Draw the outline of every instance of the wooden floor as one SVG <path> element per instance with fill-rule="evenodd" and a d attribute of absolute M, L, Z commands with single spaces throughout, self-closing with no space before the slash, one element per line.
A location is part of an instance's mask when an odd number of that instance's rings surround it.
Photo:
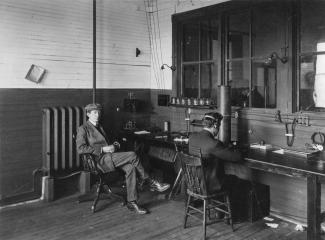
<path fill-rule="evenodd" d="M 165 200 L 165 195 L 143 192 L 139 201 L 150 210 L 150 214 L 141 216 L 129 211 L 125 206 L 121 206 L 120 202 L 109 200 L 100 200 L 98 207 L 98 211 L 94 215 L 90 210 L 91 202 L 78 203 L 76 195 L 63 198 L 50 203 L 35 202 L 19 206 L 5 208 L 0 211 L 0 239 L 32 240 L 44 239 L 48 240 L 55 239 L 130 239 L 134 240 L 145 239 L 174 240 L 197 239 L 201 239 L 202 229 L 201 225 L 195 220 L 190 221 L 189 228 L 183 229 L 184 200 L 179 196 L 178 199 L 169 201 Z M 208 226 L 207 231 L 207 239 L 234 240 L 247 239 L 254 240 L 261 239 L 265 240 L 286 239 L 299 240 L 306 239 L 306 232 L 298 232 L 294 230 L 295 225 L 278 220 L 274 221 L 280 225 L 277 229 L 273 229 L 266 226 L 264 220 L 252 223 L 246 222 L 234 224 L 236 231 L 232 232 L 229 226 L 222 222 Z"/>

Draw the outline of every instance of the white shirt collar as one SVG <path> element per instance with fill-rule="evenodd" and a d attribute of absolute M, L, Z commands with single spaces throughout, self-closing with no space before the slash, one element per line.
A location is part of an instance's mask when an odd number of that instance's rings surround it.
<path fill-rule="evenodd" d="M 210 132 L 214 139 L 218 139 L 218 137 L 219 131 L 217 135 L 214 135 L 213 131 L 211 129 L 204 127 L 203 130 L 205 130 L 209 132 Z"/>
<path fill-rule="evenodd" d="M 206 127 L 203 128 L 203 129 L 209 132 L 213 135 L 213 132 L 211 131 L 212 130 Z"/>
<path fill-rule="evenodd" d="M 98 127 L 98 122 L 96 123 L 92 121 L 89 119 L 89 122 L 96 127 Z"/>

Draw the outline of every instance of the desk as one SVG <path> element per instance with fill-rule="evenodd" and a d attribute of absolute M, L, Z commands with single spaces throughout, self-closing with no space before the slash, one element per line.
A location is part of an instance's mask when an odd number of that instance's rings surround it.
<path fill-rule="evenodd" d="M 308 179 L 307 180 L 307 239 L 310 240 L 320 239 L 320 225 L 322 220 L 321 207 L 321 183 L 325 181 L 325 157 L 321 154 L 310 159 L 305 158 L 290 154 L 281 154 L 275 153 L 271 150 L 256 150 L 250 149 L 245 158 L 246 164 L 249 168 L 285 175 L 295 177 Z"/>
<path fill-rule="evenodd" d="M 183 150 L 187 149 L 187 143 L 176 142 L 175 143 L 173 139 L 181 134 L 177 133 L 162 133 L 164 132 L 157 133 L 139 134 L 135 134 L 134 131 L 124 131 L 120 134 L 125 138 L 133 143 L 134 143 L 133 150 L 137 151 L 139 147 L 139 143 L 144 143 L 144 151 L 151 157 L 167 162 L 175 162 L 176 153 L 176 149 Z"/>
<path fill-rule="evenodd" d="M 175 142 L 174 139 L 176 137 L 178 138 L 182 135 L 178 133 L 159 133 L 151 134 L 153 133 L 145 134 L 136 134 L 132 131 L 125 131 L 120 134 L 124 137 L 129 141 L 130 140 L 134 145 L 132 150 L 134 150 L 139 153 L 140 152 L 144 152 L 150 157 L 161 160 L 165 162 L 172 163 L 175 171 L 177 172 L 177 175 L 171 190 L 168 198 L 170 199 L 175 192 L 179 189 L 182 176 L 182 173 L 179 162 L 178 165 L 180 166 L 174 166 L 178 164 L 175 163 L 177 155 L 177 150 L 183 151 L 187 151 L 188 147 L 187 143 L 183 142 Z M 138 149 L 142 148 L 143 144 L 145 149 Z"/>

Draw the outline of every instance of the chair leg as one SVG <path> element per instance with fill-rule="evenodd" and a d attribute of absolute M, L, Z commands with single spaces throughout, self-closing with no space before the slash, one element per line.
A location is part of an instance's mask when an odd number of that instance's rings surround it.
<path fill-rule="evenodd" d="M 103 184 L 101 177 L 97 186 L 97 192 L 96 197 L 91 208 L 93 213 L 95 212 L 97 203 L 98 203 L 100 195 L 102 191 L 103 185 Z"/>
<path fill-rule="evenodd" d="M 205 199 L 203 203 L 203 239 L 205 240 L 206 238 L 206 216 L 207 218 L 206 214 L 207 204 L 207 200 Z"/>
<path fill-rule="evenodd" d="M 228 215 L 230 223 L 232 230 L 233 232 L 234 230 L 233 225 L 232 214 L 230 202 L 229 196 L 227 194 L 226 196 L 227 208 L 229 214 Z"/>
<path fill-rule="evenodd" d="M 185 207 L 185 211 L 184 224 L 184 228 L 186 228 L 186 226 L 188 215 L 189 206 L 191 199 L 191 197 L 192 196 L 188 195 L 187 203 Z"/>
<path fill-rule="evenodd" d="M 121 201 L 121 205 L 124 206 L 125 206 L 127 202 L 125 198 L 125 197 L 122 196 L 118 194 L 113 192 L 110 186 L 106 184 L 106 185 L 108 188 L 108 193 L 112 196 L 120 200 Z"/>

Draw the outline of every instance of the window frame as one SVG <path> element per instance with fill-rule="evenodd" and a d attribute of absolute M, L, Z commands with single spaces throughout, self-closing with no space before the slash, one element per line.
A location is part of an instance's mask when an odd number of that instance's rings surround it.
<path fill-rule="evenodd" d="M 277 67 L 282 69 L 276 71 L 277 77 L 276 108 L 257 108 L 251 107 L 245 108 L 245 110 L 263 113 L 274 113 L 275 110 L 288 113 L 295 113 L 307 110 L 300 110 L 300 46 L 300 20 L 301 22 L 300 9 L 302 0 L 287 0 L 282 2 L 286 8 L 283 13 L 287 16 L 287 44 L 286 55 L 289 61 L 284 65 L 277 60 Z M 245 1 L 241 2 L 226 2 L 213 5 L 202 8 L 180 13 L 172 14 L 172 61 L 177 70 L 173 72 L 173 84 L 172 93 L 176 96 L 181 97 L 183 93 L 182 86 L 182 67 L 180 56 L 182 56 L 182 46 L 178 43 L 182 37 L 180 30 L 183 22 L 201 18 L 205 19 L 212 15 L 217 16 L 219 20 L 218 24 L 219 34 L 218 33 L 219 50 L 217 58 L 218 70 L 217 85 L 226 85 L 228 81 L 227 74 L 227 65 L 229 61 L 227 59 L 227 16 L 243 10 L 250 10 L 259 4 L 264 4 L 259 1 L 252 1 L 249 3 Z M 246 70 L 250 72 L 250 88 L 252 83 L 252 66 L 254 59 L 259 60 L 261 58 L 252 55 L 252 44 L 250 48 L 251 57 L 247 59 L 250 63 L 250 67 Z M 219 88 L 216 93 L 219 98 Z M 237 110 L 238 107 L 231 106 Z M 281 56 L 281 51 L 277 53 Z M 310 113 L 320 113 L 314 111 Z M 277 85 L 281 82 L 282 85 Z M 279 88 L 282 89 L 279 93 Z"/>
<path fill-rule="evenodd" d="M 300 98 L 301 92 L 300 93 L 301 87 L 301 58 L 304 57 L 316 57 L 319 55 L 324 55 L 325 57 L 325 51 L 309 51 L 303 52 L 301 48 L 302 40 L 302 35 L 301 31 L 302 25 L 302 1 L 304 0 L 298 0 L 296 6 L 295 4 L 294 13 L 295 19 L 294 32 L 293 36 L 295 36 L 295 46 L 296 44 L 295 59 L 296 63 L 295 70 L 296 68 L 295 74 L 297 81 L 296 79 L 295 85 L 293 89 L 296 93 L 296 97 L 297 96 L 295 100 L 296 104 L 295 108 L 296 112 L 307 112 L 313 114 L 320 114 L 324 115 L 325 113 L 325 108 L 321 108 L 317 110 L 315 110 L 301 109 L 301 96 Z"/>
<path fill-rule="evenodd" d="M 213 88 L 213 84 L 219 86 L 221 83 L 221 76 L 222 72 L 221 61 L 221 41 L 222 43 L 221 34 L 221 19 L 220 14 L 216 6 L 212 6 L 201 9 L 198 9 L 183 13 L 176 14 L 172 15 L 172 19 L 173 43 L 172 47 L 173 57 L 173 63 L 176 67 L 176 70 L 173 74 L 173 94 L 179 97 L 184 97 L 184 91 L 183 66 L 190 65 L 199 65 L 199 69 L 201 68 L 201 64 L 213 63 L 217 64 L 217 71 L 216 82 L 212 81 L 212 86 L 211 99 L 216 99 L 218 95 L 218 88 Z M 201 60 L 201 47 L 199 43 L 199 61 L 183 61 L 183 25 L 186 24 L 197 21 L 201 22 L 205 20 L 212 20 L 212 19 L 216 21 L 218 33 L 218 44 L 217 48 L 218 53 L 215 59 L 207 60 Z M 200 99 L 202 90 L 201 87 L 201 74 L 199 70 L 199 79 L 198 86 L 199 90 L 198 97 Z M 201 39 L 201 24 L 199 24 L 199 34 Z"/>

